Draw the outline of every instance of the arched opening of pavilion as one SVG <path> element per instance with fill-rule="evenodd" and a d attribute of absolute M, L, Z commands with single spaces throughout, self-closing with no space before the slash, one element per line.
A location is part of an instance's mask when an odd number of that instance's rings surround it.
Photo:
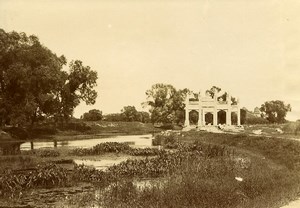
<path fill-rule="evenodd" d="M 232 112 L 231 115 L 231 119 L 232 125 L 238 125 L 238 120 L 237 122 L 238 118 L 237 112 Z"/>
<path fill-rule="evenodd" d="M 227 117 L 226 113 L 227 115 L 226 111 L 222 110 L 220 110 L 219 112 L 218 110 L 217 117 L 217 124 L 222 124 L 220 125 L 226 124 L 226 117 Z"/>
<path fill-rule="evenodd" d="M 198 125 L 199 116 L 199 112 L 195 110 L 191 110 L 189 113 L 189 119 L 190 125 Z"/>
<path fill-rule="evenodd" d="M 205 125 L 214 125 L 213 122 L 213 113 L 209 112 L 208 111 L 205 115 Z"/>

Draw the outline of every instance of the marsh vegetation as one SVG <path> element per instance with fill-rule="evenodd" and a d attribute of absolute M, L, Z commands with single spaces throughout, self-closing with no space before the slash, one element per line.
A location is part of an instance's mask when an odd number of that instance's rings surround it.
<path fill-rule="evenodd" d="M 57 196 L 51 203 L 46 201 L 31 203 L 30 206 L 83 207 L 97 206 L 102 207 L 252 207 L 278 207 L 297 197 L 300 189 L 300 144 L 296 141 L 286 139 L 248 136 L 244 134 L 231 135 L 227 134 L 216 134 L 193 131 L 189 132 L 169 132 L 157 135 L 152 143 L 165 147 L 160 149 L 135 149 L 126 144 L 122 144 L 113 142 L 100 144 L 88 149 L 67 149 L 24 151 L 18 156 L 1 156 L 1 169 L 0 186 L 2 202 L 8 199 L 10 204 L 20 205 L 33 190 L 47 189 L 50 193 L 58 188 L 71 189 L 80 187 L 84 184 L 89 184 L 90 189 L 62 197 Z M 82 165 L 77 165 L 72 162 L 72 158 L 104 157 L 111 154 L 121 157 L 129 155 L 128 159 L 105 170 L 100 170 Z M 146 185 L 140 185 L 147 181 Z"/>

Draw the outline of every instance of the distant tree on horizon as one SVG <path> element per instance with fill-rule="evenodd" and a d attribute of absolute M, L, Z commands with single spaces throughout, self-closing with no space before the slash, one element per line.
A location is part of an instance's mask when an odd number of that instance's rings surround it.
<path fill-rule="evenodd" d="M 103 112 L 97 109 L 91 109 L 93 110 L 89 110 L 89 112 L 83 114 L 82 119 L 88 121 L 98 121 L 102 120 L 103 116 L 102 113 Z"/>
<path fill-rule="evenodd" d="M 148 112 L 141 111 L 137 111 L 135 107 L 136 106 L 125 106 L 121 111 L 121 116 L 122 116 L 124 121 L 136 121 L 144 123 L 146 123 L 150 121 L 150 116 Z"/>
<path fill-rule="evenodd" d="M 290 104 L 286 104 L 282 101 L 278 100 L 275 100 L 271 101 L 267 101 L 263 104 L 261 105 L 260 109 L 263 114 L 264 117 L 271 123 L 282 123 L 286 122 L 285 118 L 287 113 L 291 111 L 291 106 Z"/>
<path fill-rule="evenodd" d="M 115 113 L 104 115 L 104 119 L 102 119 L 106 121 L 119 122 L 139 122 L 146 123 L 150 122 L 150 116 L 148 112 L 141 111 L 137 111 L 135 107 L 136 106 L 124 106 L 122 110 L 121 108 L 121 113 Z"/>
<path fill-rule="evenodd" d="M 124 119 L 124 121 L 137 121 L 138 119 L 138 112 L 134 106 L 125 106 L 121 111 L 121 115 Z"/>

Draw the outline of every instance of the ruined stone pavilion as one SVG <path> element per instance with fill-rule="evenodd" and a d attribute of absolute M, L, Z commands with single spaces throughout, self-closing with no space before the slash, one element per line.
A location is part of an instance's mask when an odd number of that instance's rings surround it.
<path fill-rule="evenodd" d="M 240 111 L 239 100 L 235 103 L 233 103 L 229 94 L 226 94 L 226 100 L 218 99 L 218 95 L 215 94 L 213 98 L 207 94 L 203 96 L 202 93 L 195 94 L 191 93 L 186 97 L 185 106 L 185 125 L 186 129 L 191 127 L 190 122 L 190 112 L 195 111 L 198 113 L 198 121 L 196 125 L 198 127 L 212 126 L 216 126 L 221 124 L 230 126 L 235 125 L 240 126 Z M 226 122 L 221 123 L 218 118 L 221 113 L 226 114 Z M 212 123 L 209 122 L 207 118 L 208 116 L 212 116 Z M 238 117 L 235 119 L 236 123 L 234 124 L 232 122 L 233 116 Z"/>

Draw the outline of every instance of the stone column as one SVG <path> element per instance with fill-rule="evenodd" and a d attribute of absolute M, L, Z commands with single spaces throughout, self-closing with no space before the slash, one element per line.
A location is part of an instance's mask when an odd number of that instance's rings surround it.
<path fill-rule="evenodd" d="M 205 118 L 205 112 L 206 111 L 202 110 L 202 123 L 204 127 L 206 125 Z"/>
<path fill-rule="evenodd" d="M 218 113 L 217 109 L 214 109 L 213 116 L 213 125 L 216 126 L 217 126 L 217 115 Z"/>
<path fill-rule="evenodd" d="M 198 117 L 198 127 L 201 127 L 202 125 L 202 120 L 201 109 L 199 109 L 198 114 L 199 112 Z"/>
<path fill-rule="evenodd" d="M 231 116 L 231 109 L 229 108 L 226 112 L 226 125 L 232 125 Z"/>
<path fill-rule="evenodd" d="M 237 113 L 237 125 L 241 125 L 240 116 L 240 108 L 238 108 Z"/>
<path fill-rule="evenodd" d="M 241 118 L 240 113 L 240 106 L 239 108 L 240 104 L 239 98 L 237 98 L 237 125 L 241 125 L 241 120 L 240 116 Z"/>
<path fill-rule="evenodd" d="M 228 92 L 226 100 L 227 104 L 227 109 L 228 107 L 226 114 L 226 124 L 228 125 L 232 125 L 231 116 L 231 107 L 232 109 L 231 102 L 231 98 L 232 98 Z"/>
<path fill-rule="evenodd" d="M 185 122 L 184 126 L 187 127 L 191 126 L 190 125 L 189 118 L 189 112 L 186 106 L 185 111 Z"/>
<path fill-rule="evenodd" d="M 190 126 L 189 117 L 189 109 L 188 111 L 189 104 L 189 100 L 190 96 L 189 93 L 186 97 L 185 102 L 185 121 L 184 125 L 185 127 L 189 127 Z"/>
<path fill-rule="evenodd" d="M 202 110 L 201 99 L 201 95 L 199 92 L 198 97 L 198 103 L 199 101 L 198 107 L 199 105 L 198 114 L 198 127 L 201 127 L 203 125 L 202 120 Z"/>

